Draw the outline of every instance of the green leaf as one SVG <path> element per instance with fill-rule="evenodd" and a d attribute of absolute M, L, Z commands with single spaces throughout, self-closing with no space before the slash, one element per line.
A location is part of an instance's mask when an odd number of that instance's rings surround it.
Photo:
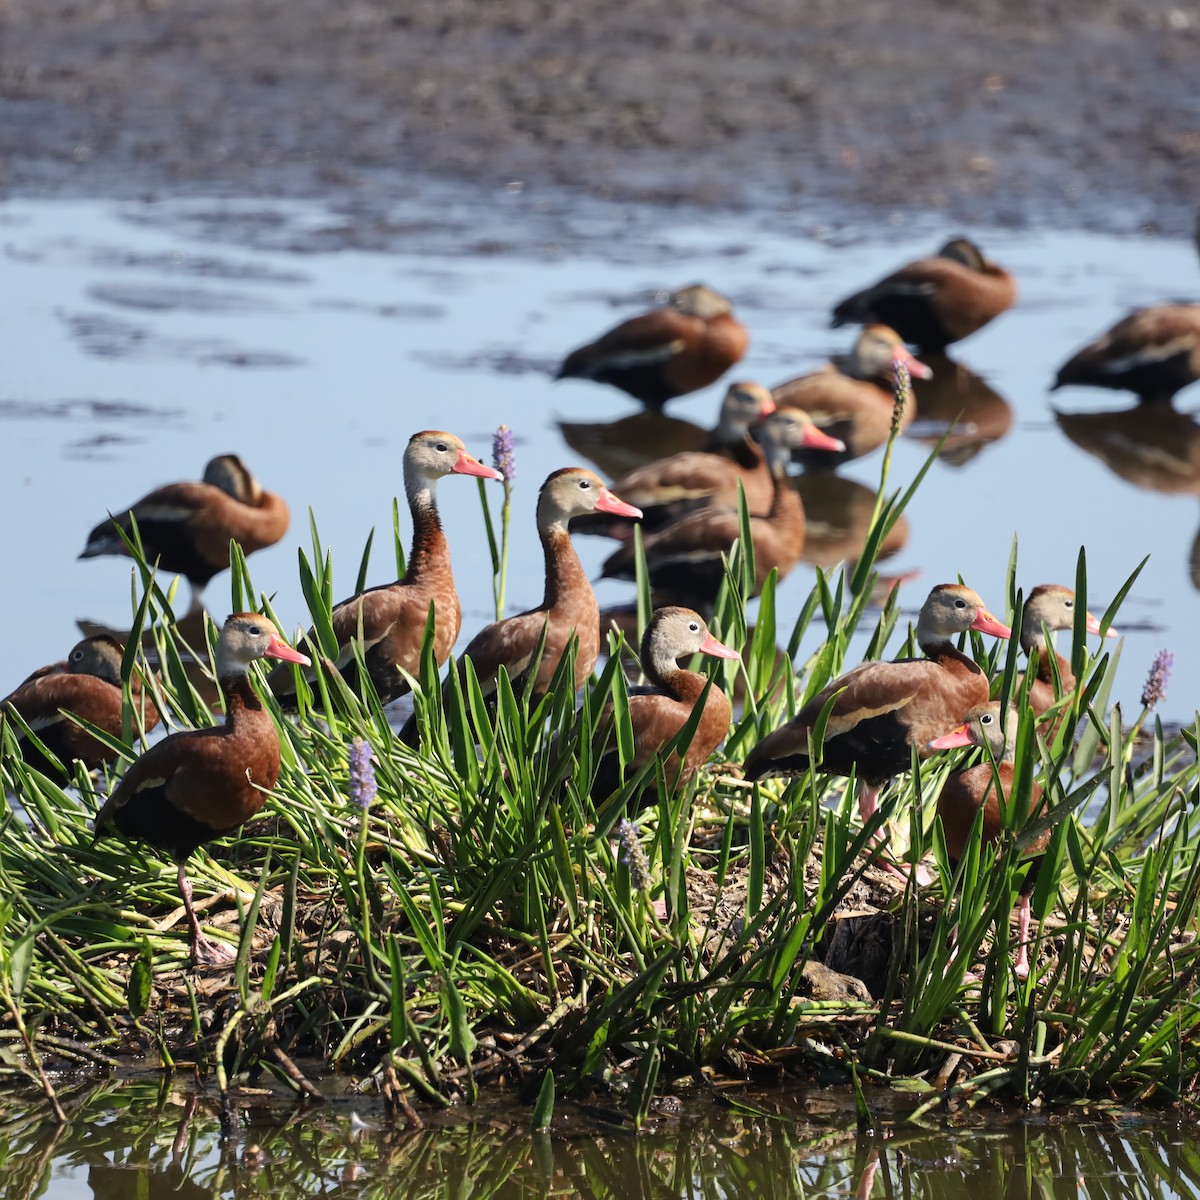
<path fill-rule="evenodd" d="M 153 954 L 148 938 L 143 938 L 140 952 L 131 967 L 126 989 L 126 999 L 130 1014 L 138 1020 L 148 1009 L 152 990 L 153 968 Z"/>
<path fill-rule="evenodd" d="M 552 1070 L 547 1069 L 544 1074 L 534 1106 L 531 1124 L 531 1129 L 535 1132 L 541 1132 L 549 1128 L 553 1115 L 555 1100 L 555 1082 Z"/>

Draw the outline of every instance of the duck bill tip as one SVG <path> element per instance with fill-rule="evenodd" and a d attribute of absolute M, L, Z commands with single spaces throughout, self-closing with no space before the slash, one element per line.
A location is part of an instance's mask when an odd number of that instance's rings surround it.
<path fill-rule="evenodd" d="M 642 510 L 621 500 L 605 486 L 601 491 L 595 506 L 596 510 L 613 515 L 622 516 L 634 519 L 641 519 L 643 515 Z"/>
<path fill-rule="evenodd" d="M 294 649 L 278 638 L 272 638 L 266 650 L 267 656 L 278 659 L 295 663 L 306 666 L 311 665 L 311 660 L 304 654 Z"/>
<path fill-rule="evenodd" d="M 932 750 L 950 749 L 974 745 L 970 724 L 964 723 L 948 733 L 931 740 L 927 743 L 927 747 Z"/>
<path fill-rule="evenodd" d="M 991 613 L 985 609 L 980 610 L 970 628 L 975 631 L 1003 639 L 1010 639 L 1012 631 L 1010 627 L 1002 623 Z"/>
<path fill-rule="evenodd" d="M 727 646 L 718 640 L 710 633 L 701 644 L 698 649 L 700 653 L 720 658 L 733 660 L 741 658 L 739 652 Z"/>

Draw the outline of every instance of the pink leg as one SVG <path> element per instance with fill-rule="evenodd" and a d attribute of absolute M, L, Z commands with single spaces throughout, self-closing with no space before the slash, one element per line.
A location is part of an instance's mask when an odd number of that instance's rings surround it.
<path fill-rule="evenodd" d="M 192 937 L 192 950 L 194 965 L 199 966 L 211 966 L 230 962 L 237 955 L 230 948 L 213 942 L 202 933 L 198 919 L 194 909 L 192 889 L 184 864 L 180 862 L 178 870 L 178 883 L 188 919 Z"/>
<path fill-rule="evenodd" d="M 1030 969 L 1027 946 L 1031 922 L 1031 898 L 1027 896 L 1020 896 L 1018 902 L 1018 918 L 1017 951 L 1014 961 L 1014 968 L 1018 979 L 1024 979 L 1028 977 Z"/>

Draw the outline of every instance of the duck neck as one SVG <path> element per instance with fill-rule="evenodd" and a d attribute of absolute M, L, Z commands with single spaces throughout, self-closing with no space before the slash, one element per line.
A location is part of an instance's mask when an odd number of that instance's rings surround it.
<path fill-rule="evenodd" d="M 592 593 L 591 585 L 569 536 L 568 528 L 559 520 L 545 526 L 541 531 L 545 570 L 545 587 L 543 607 L 547 611 L 559 608 L 573 596 Z"/>
<path fill-rule="evenodd" d="M 219 678 L 219 687 L 224 698 L 227 724 L 235 724 L 244 713 L 256 713 L 264 711 L 261 701 L 250 685 L 247 671 L 234 669 L 222 671 Z"/>
<path fill-rule="evenodd" d="M 413 522 L 413 540 L 406 570 L 406 579 L 419 579 L 424 575 L 443 567 L 448 563 L 448 543 L 441 524 L 433 483 L 423 480 L 410 485 L 406 482 L 406 491 Z"/>

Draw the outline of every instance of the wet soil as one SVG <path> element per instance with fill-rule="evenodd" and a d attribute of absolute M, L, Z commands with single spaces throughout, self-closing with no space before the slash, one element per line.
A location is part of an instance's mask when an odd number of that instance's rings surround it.
<path fill-rule="evenodd" d="M 117 196 L 203 191 L 295 195 L 355 192 L 384 204 L 420 171 L 525 189 L 566 184 L 603 197 L 716 205 L 811 208 L 815 218 L 909 209 L 945 210 L 948 220 L 994 225 L 1044 223 L 1123 231 L 1144 227 L 1177 234 L 1191 228 L 1200 194 L 1200 0 L 974 0 L 970 5 L 836 0 L 615 0 L 599 6 L 548 0 L 360 0 L 6 0 L 0 7 L 0 193 Z"/>

